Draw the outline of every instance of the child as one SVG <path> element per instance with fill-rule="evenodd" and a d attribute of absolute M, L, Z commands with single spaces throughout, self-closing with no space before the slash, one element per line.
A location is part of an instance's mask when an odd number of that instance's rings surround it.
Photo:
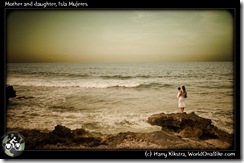
<path fill-rule="evenodd" d="M 178 87 L 178 91 L 177 98 L 179 98 L 182 92 L 180 87 Z"/>

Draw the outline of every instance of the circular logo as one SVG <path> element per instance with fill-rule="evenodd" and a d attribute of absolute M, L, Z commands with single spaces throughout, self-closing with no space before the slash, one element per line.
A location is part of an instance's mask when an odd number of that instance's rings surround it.
<path fill-rule="evenodd" d="M 2 146 L 3 150 L 5 153 L 7 155 L 11 157 L 16 157 L 18 156 L 24 151 L 25 145 L 24 137 L 19 133 L 17 132 L 9 132 L 3 136 L 2 139 Z"/>

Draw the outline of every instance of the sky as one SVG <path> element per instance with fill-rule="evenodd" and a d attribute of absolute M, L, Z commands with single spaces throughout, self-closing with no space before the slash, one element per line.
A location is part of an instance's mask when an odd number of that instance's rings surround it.
<path fill-rule="evenodd" d="M 233 17 L 228 11 L 224 10 L 17 10 L 7 15 L 7 30 L 6 34 L 7 48 L 7 62 L 176 62 L 215 61 L 233 61 Z"/>

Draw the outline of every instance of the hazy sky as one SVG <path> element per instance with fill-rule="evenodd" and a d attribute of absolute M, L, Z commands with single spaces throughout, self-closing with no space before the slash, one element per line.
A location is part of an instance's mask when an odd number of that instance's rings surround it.
<path fill-rule="evenodd" d="M 24 10 L 11 12 L 7 18 L 7 56 L 8 62 L 154 62 L 197 61 L 233 61 L 233 19 L 230 13 L 224 10 L 124 10 L 43 10 Z"/>

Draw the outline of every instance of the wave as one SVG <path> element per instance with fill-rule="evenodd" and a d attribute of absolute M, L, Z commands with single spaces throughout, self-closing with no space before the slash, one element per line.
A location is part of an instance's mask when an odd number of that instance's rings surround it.
<path fill-rule="evenodd" d="M 85 74 L 66 74 L 66 77 L 73 77 L 86 78 L 91 77 L 89 75 Z"/>
<path fill-rule="evenodd" d="M 46 72 L 31 72 L 25 75 L 32 75 L 36 77 L 61 77 L 76 78 L 86 78 L 91 77 L 90 75 L 86 74 L 78 74 L 78 73 L 76 74 L 66 73 Z"/>
<path fill-rule="evenodd" d="M 141 78 L 139 79 L 157 78 L 167 78 L 171 76 L 166 76 L 148 75 L 137 75 L 139 74 L 131 75 L 102 75 L 86 73 L 76 73 L 52 72 L 28 72 L 21 74 L 18 73 L 14 74 L 10 74 L 16 77 L 20 77 L 27 78 L 25 77 L 36 78 L 68 78 L 66 79 L 75 78 L 79 79 L 82 78 L 90 78 L 95 79 L 93 78 L 110 79 L 114 79 L 123 80 Z"/>
<path fill-rule="evenodd" d="M 222 83 L 218 84 L 219 85 L 216 84 L 204 86 L 202 86 L 202 88 L 213 89 L 234 89 L 234 85 L 228 84 L 220 84 Z"/>
<path fill-rule="evenodd" d="M 123 86 L 118 85 L 109 87 L 110 88 L 132 88 L 143 89 L 150 88 L 154 89 L 161 88 L 167 88 L 172 86 L 174 85 L 168 84 L 154 83 L 149 83 L 147 84 L 141 84 L 134 86 L 125 86 L 121 85 Z"/>
<path fill-rule="evenodd" d="M 174 86 L 170 84 L 153 82 L 149 83 L 145 83 L 145 81 L 134 81 L 126 80 L 122 81 L 118 80 L 110 80 L 110 81 L 95 79 L 97 80 L 53 80 L 49 81 L 41 79 L 37 80 L 17 79 L 13 79 L 9 81 L 10 84 L 14 86 L 25 86 L 30 87 L 28 86 L 35 87 L 68 87 L 87 88 L 100 88 L 105 89 L 110 88 L 127 88 L 146 89 L 152 89 L 167 88 L 172 86 Z"/>
<path fill-rule="evenodd" d="M 122 80 L 134 78 L 131 76 L 124 76 L 118 75 L 114 75 L 112 76 L 101 76 L 101 78 L 106 79 L 122 79 Z"/>
<path fill-rule="evenodd" d="M 135 88 L 160 88 L 171 87 L 172 85 L 171 84 L 167 84 L 155 83 L 151 83 L 147 84 L 141 84 Z"/>
<path fill-rule="evenodd" d="M 160 80 L 156 79 L 152 79 L 148 76 L 144 75 L 140 76 L 135 76 L 137 77 L 146 78 L 150 78 L 148 79 L 132 79 L 130 78 L 135 78 L 132 76 L 123 76 L 119 75 L 107 76 L 102 76 L 102 79 L 100 76 L 92 78 L 84 78 L 89 76 L 85 74 L 81 74 L 77 76 L 84 77 L 83 79 L 78 78 L 74 78 L 70 79 L 71 78 L 43 77 L 45 78 L 37 77 L 9 77 L 7 83 L 14 86 L 23 86 L 44 87 L 70 87 L 91 88 L 135 88 L 139 89 L 154 88 L 165 88 L 173 86 L 171 84 L 158 82 Z M 73 75 L 75 74 L 71 74 L 69 75 Z M 108 80 L 105 79 L 110 79 Z"/>
<path fill-rule="evenodd" d="M 17 97 L 15 98 L 17 99 L 21 99 L 19 100 L 28 99 L 34 99 L 36 97 L 30 96 L 19 96 Z"/>
<path fill-rule="evenodd" d="M 106 79 L 119 79 L 123 80 L 135 78 L 155 78 L 156 76 L 145 75 L 141 75 L 129 76 L 117 75 L 113 75 L 111 76 L 101 76 L 101 78 Z"/>

